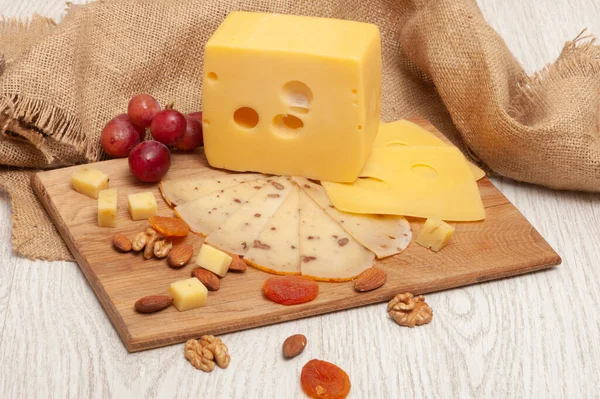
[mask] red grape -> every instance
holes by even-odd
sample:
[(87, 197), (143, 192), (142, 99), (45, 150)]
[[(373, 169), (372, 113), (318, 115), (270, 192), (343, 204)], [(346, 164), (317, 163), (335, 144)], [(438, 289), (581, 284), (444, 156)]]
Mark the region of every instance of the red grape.
[(156, 141), (144, 141), (136, 146), (129, 155), (129, 168), (132, 174), (138, 179), (144, 182), (156, 182), (162, 179), (170, 167), (170, 153), (167, 147), (163, 144)]
[(203, 143), (202, 125), (198, 120), (188, 114), (186, 117), (186, 128), (185, 133), (183, 137), (174, 147), (180, 150), (192, 150), (202, 145)]
[(140, 142), (140, 137), (144, 137), (140, 133), (141, 130), (143, 135), (144, 130), (134, 125), (131, 121), (127, 114), (121, 114), (110, 120), (102, 130), (100, 139), (102, 147), (106, 153), (112, 157), (117, 158), (127, 157), (132, 149)]
[[(159, 102), (153, 97), (147, 94), (138, 94), (131, 99), (128, 105), (128, 114), (132, 122), (137, 126), (144, 128), (150, 126), (151, 122), (154, 117), (161, 109)], [(143, 140), (142, 136), (141, 140)]]
[(202, 123), (202, 112), (191, 112), (193, 113), (189, 113), (187, 116), (191, 117), (195, 119), (200, 123)]
[(157, 141), (169, 146), (173, 146), (183, 138), (186, 130), (186, 119), (184, 115), (177, 111), (172, 109), (166, 109), (159, 112), (152, 120), (150, 127), (152, 137)]

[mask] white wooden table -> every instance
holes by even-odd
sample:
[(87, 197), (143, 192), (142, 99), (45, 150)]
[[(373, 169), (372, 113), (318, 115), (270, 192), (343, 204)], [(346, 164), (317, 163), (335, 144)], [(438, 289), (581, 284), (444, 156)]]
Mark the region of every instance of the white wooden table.
[[(600, 397), (600, 194), (557, 192), (495, 178), (494, 182), (563, 257), (563, 265), (553, 270), (427, 295), (427, 299), (435, 311), (433, 323), (416, 329), (401, 328), (388, 318), (382, 304), (227, 335), (223, 337), (232, 355), (231, 367), (208, 374), (197, 371), (184, 359), (182, 344), (129, 355), (76, 264), (68, 262), (33, 262), (13, 255), (10, 243), (10, 206), (6, 192), (0, 194), (0, 398), (40, 397), (181, 398), (283, 398), (304, 397), (299, 384), (300, 367), (310, 358), (321, 358), (337, 364), (348, 372), (353, 383), (351, 398), (458, 397), (488, 398), (493, 397), (569, 398)], [(479, 0), (483, 13), (530, 73), (556, 58), (566, 40), (574, 38), (585, 26), (600, 35), (600, 3), (596, 0)], [(59, 20), (64, 9), (64, 0), (0, 0), (0, 15), (23, 16), (36, 12)], [(282, 340), (296, 332), (308, 336), (308, 347), (299, 359), (285, 362), (280, 355)]]

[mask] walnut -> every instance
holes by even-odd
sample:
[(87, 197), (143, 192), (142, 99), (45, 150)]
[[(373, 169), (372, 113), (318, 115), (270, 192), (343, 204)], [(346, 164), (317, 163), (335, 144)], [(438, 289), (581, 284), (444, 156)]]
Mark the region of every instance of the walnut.
[(135, 251), (140, 251), (144, 249), (145, 248), (148, 241), (151, 237), (157, 234), (155, 230), (149, 227), (146, 231), (138, 233), (134, 238), (132, 242), (132, 249)]
[(153, 234), (155, 235), (150, 236), (148, 240), (144, 249), (143, 256), (147, 260), (152, 258), (154, 255), (154, 245), (157, 241), (162, 239), (163, 237), (162, 236), (158, 234)]
[(169, 253), (173, 247), (173, 246), (172, 242), (163, 238), (157, 240), (154, 244), (153, 249), (154, 256), (160, 259), (165, 258)]
[(199, 341), (192, 339), (187, 341), (184, 347), (184, 356), (196, 368), (206, 372), (211, 372), (217, 364), (221, 368), (225, 368), (229, 365), (230, 357), (227, 346), (218, 338), (211, 335), (201, 337)]
[(421, 295), (415, 298), (412, 293), (397, 294), (389, 303), (387, 309), (390, 316), (401, 326), (406, 326), (411, 328), (417, 325), (423, 325), (431, 322), (433, 314), (431, 307), (426, 303), (424, 297)]

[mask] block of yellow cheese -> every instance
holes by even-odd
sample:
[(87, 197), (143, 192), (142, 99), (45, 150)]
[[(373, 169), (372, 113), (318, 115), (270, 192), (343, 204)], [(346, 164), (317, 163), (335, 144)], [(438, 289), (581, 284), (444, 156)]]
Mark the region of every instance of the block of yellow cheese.
[(206, 44), (204, 56), (203, 87), (203, 126), (205, 153), (210, 166), (239, 171), (254, 171), (282, 175), (298, 175), (321, 180), (348, 182), (354, 181), (367, 159), (379, 125), (381, 93), (381, 48), (379, 31), (375, 25), (351, 21), (299, 16), (242, 12), (233, 12), (228, 16)]
[(97, 222), (99, 227), (116, 227), (117, 209), (117, 191), (116, 187), (111, 189), (107, 189), (99, 191), (98, 200), (98, 215)]
[(72, 186), (76, 191), (97, 200), (99, 191), (109, 187), (108, 180), (109, 182), (109, 175), (97, 169), (88, 166), (84, 166), (77, 169), (72, 175)]
[(232, 261), (232, 257), (226, 253), (219, 250), (207, 244), (203, 244), (196, 259), (195, 263), (199, 266), (208, 270), (222, 277), (224, 277), (227, 273), (230, 265)]
[[(407, 120), (398, 120), (398, 121), (387, 123), (381, 123), (379, 127), (378, 133), (373, 144), (373, 148), (394, 148), (406, 146), (451, 146), (451, 144), (446, 142), (431, 132), (422, 127), (417, 124)], [(485, 177), (486, 173), (473, 163), (469, 162), (469, 166), (475, 179), (478, 180)]]
[(396, 148), (374, 148), (368, 161), (358, 179), (352, 184), (321, 182), (331, 201), (337, 209), (345, 212), (375, 214), (389, 214), (457, 221), (476, 221), (486, 218), (478, 187), (466, 160), (456, 147), (409, 146)]
[(169, 292), (173, 298), (173, 304), (177, 309), (179, 311), (184, 311), (200, 307), (205, 305), (207, 299), (208, 291), (206, 287), (196, 278), (191, 278), (183, 280), (177, 281), (171, 284), (169, 288)]
[(432, 250), (436, 252), (439, 251), (446, 246), (453, 235), (455, 230), (454, 227), (438, 219), (427, 219), (420, 232), (416, 240), (416, 243), (424, 247)]
[(157, 204), (153, 192), (141, 192), (143, 193), (128, 194), (128, 206), (131, 217), (134, 220), (143, 220), (155, 215), (156, 215), (157, 211)]

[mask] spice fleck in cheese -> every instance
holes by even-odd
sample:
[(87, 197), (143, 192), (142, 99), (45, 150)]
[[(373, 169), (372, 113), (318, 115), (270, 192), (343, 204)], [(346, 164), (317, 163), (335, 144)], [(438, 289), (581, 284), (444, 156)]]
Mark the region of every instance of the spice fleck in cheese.
[(109, 182), (109, 175), (97, 169), (85, 166), (77, 169), (72, 176), (72, 187), (78, 192), (97, 200), (99, 191), (109, 187), (108, 180)]
[(171, 284), (169, 290), (170, 293), (173, 298), (173, 304), (177, 309), (179, 311), (184, 311), (200, 307), (205, 305), (207, 299), (208, 291), (206, 287), (196, 278), (191, 278), (183, 280), (177, 281)]
[(454, 227), (438, 219), (427, 219), (419, 235), (416, 240), (417, 244), (437, 252), (446, 246), (453, 235), (455, 230)]
[(157, 204), (153, 192), (144, 192), (142, 193), (128, 194), (128, 205), (130, 214), (133, 220), (142, 220), (147, 219), (151, 216), (156, 215), (157, 211)]
[(117, 189), (113, 188), (114, 189), (107, 189), (99, 191), (98, 200), (98, 217), (97, 222), (99, 227), (116, 227), (117, 207)]
[(206, 156), (211, 166), (239, 171), (254, 171), (282, 175), (299, 175), (322, 180), (346, 182), (354, 181), (367, 159), (379, 125), (381, 94), (381, 48), (379, 31), (375, 25), (351, 21), (299, 16), (242, 12), (232, 12), (205, 45), (203, 95), (203, 129)]

